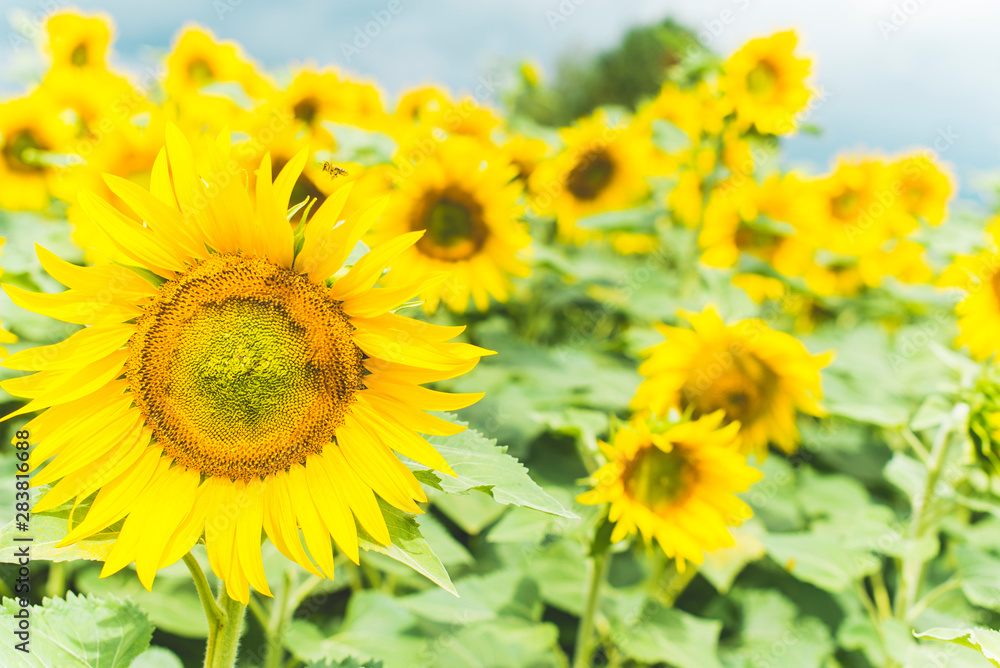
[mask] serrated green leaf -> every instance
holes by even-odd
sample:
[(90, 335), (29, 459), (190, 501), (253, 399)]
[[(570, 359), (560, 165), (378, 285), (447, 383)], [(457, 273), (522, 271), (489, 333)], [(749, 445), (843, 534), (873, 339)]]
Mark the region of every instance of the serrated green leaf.
[[(456, 473), (456, 477), (440, 474), (437, 487), (448, 494), (466, 494), (473, 490), (485, 492), (500, 504), (527, 507), (554, 515), (570, 518), (577, 517), (549, 495), (529, 476), (526, 468), (513, 457), (506, 453), (507, 447), (497, 446), (495, 440), (487, 439), (474, 429), (467, 429), (459, 434), (445, 437), (440, 436), (429, 439)], [(461, 424), (466, 424), (446, 414), (446, 419)], [(414, 467), (421, 471), (419, 464)]]
[(378, 544), (358, 523), (359, 545), (366, 550), (378, 552), (409, 566), (446, 590), (457, 595), (456, 591), (446, 570), (440, 559), (434, 553), (421, 533), (415, 517), (397, 509), (378, 498), (379, 504), (391, 537), (391, 546)]
[(964, 630), (941, 628), (933, 628), (922, 632), (914, 632), (915, 637), (923, 639), (936, 640), (956, 644), (979, 651), (993, 666), (1000, 666), (1000, 632), (983, 628), (975, 628)]
[[(99, 599), (92, 596), (78, 596), (71, 592), (64, 598), (44, 599), (42, 606), (28, 606), (30, 628), (29, 653), (24, 653), (14, 648), (15, 642), (10, 636), (5, 643), (0, 643), (0, 665), (25, 668), (127, 668), (149, 645), (153, 628), (146, 616), (134, 603), (113, 598)], [(14, 616), (22, 609), (15, 599), (3, 599), (0, 614), (4, 628), (13, 629), (17, 623)]]
[(151, 622), (158, 628), (178, 636), (193, 638), (207, 638), (208, 628), (202, 605), (190, 577), (178, 578), (165, 577), (161, 574), (155, 579), (152, 591), (145, 590), (133, 568), (102, 579), (96, 569), (89, 569), (77, 574), (76, 585), (82, 592), (101, 597), (115, 595), (132, 601), (148, 613)]
[(723, 668), (717, 657), (717, 644), (722, 625), (719, 621), (702, 619), (678, 610), (665, 608), (654, 601), (645, 599), (644, 594), (624, 594), (610, 606), (611, 640), (626, 655), (640, 662), (649, 663), (666, 662), (678, 668)]

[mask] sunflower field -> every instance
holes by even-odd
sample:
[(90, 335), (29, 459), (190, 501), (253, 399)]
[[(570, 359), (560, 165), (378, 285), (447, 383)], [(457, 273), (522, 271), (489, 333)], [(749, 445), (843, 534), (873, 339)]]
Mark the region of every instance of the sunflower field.
[(761, 36), (730, 53), (714, 53), (673, 21), (636, 29), (595, 63), (569, 63), (550, 81), (532, 63), (514, 64), (501, 90), (465, 95), (427, 84), (390, 99), (374, 83), (314, 62), (265, 71), (245, 47), (191, 24), (161, 48), (160, 67), (137, 72), (116, 65), (114, 25), (106, 15), (62, 9), (48, 16), (36, 42), (40, 75), (0, 102), (0, 234), (3, 238), (0, 481), (0, 665), (4, 668), (589, 668), (983, 668), (1000, 661), (1000, 368), (1000, 217), (953, 205), (957, 182), (938, 145), (900, 154), (844, 153), (823, 173), (788, 168), (782, 150), (787, 136), (821, 132), (809, 119), (825, 96), (794, 30)]

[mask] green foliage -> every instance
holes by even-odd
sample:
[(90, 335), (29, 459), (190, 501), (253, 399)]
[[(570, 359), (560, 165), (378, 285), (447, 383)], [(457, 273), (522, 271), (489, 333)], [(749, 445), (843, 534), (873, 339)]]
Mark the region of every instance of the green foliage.
[(153, 629), (145, 614), (135, 604), (112, 597), (101, 599), (69, 593), (65, 599), (46, 599), (42, 605), (22, 608), (15, 599), (3, 599), (0, 616), (6, 629), (15, 629), (20, 621), (16, 616), (23, 610), (27, 610), (30, 627), (27, 653), (16, 650), (10, 638), (0, 646), (0, 658), (6, 666), (30, 668), (127, 668), (149, 645)]
[(623, 106), (633, 109), (643, 99), (655, 96), (664, 80), (691, 81), (696, 79), (710, 59), (710, 54), (699, 43), (693, 32), (668, 19), (656, 25), (636, 27), (628, 31), (620, 44), (587, 60), (581, 60), (578, 55), (566, 56), (559, 64), (557, 74), (551, 85), (535, 85), (529, 80), (510, 102), (512, 115), (525, 116), (542, 125), (557, 126), (566, 125), (602, 106)]

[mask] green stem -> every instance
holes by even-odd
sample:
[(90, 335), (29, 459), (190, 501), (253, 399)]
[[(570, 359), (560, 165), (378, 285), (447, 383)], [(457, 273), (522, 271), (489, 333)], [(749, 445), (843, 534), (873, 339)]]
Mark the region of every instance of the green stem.
[[(955, 426), (963, 421), (968, 412), (968, 405), (961, 403), (956, 405), (941, 424), (935, 436), (927, 462), (927, 476), (923, 491), (913, 499), (913, 510), (908, 537), (913, 542), (923, 537), (927, 528), (927, 511), (932, 503), (936, 487), (942, 473), (948, 450), (950, 432)], [(910, 607), (917, 598), (924, 570), (925, 560), (912, 558), (913, 550), (906, 550), (902, 559), (899, 592), (896, 599), (895, 616), (899, 621), (907, 618)]]
[(289, 601), (293, 585), (291, 572), (287, 569), (284, 574), (283, 583), (278, 598), (272, 603), (270, 620), (267, 626), (268, 641), (263, 668), (280, 668), (284, 654), (283, 643), (285, 629), (287, 624)]
[(906, 621), (911, 623), (931, 605), (944, 595), (961, 587), (960, 579), (953, 578), (944, 582), (933, 589), (926, 594), (911, 607), (907, 615)]
[(574, 668), (590, 668), (592, 655), (595, 647), (593, 640), (595, 617), (600, 596), (600, 589), (606, 577), (610, 562), (609, 555), (605, 550), (591, 557), (590, 564), (590, 579), (588, 585), (584, 612), (581, 618), (576, 641), (574, 664)]
[(219, 624), (212, 653), (206, 657), (205, 668), (235, 668), (246, 608), (246, 605), (229, 597), (226, 591), (224, 583), (220, 583), (220, 589), (217, 602), (226, 615), (226, 619)]
[(65, 562), (51, 562), (49, 566), (49, 570), (45, 588), (45, 595), (51, 598), (61, 597), (65, 595), (66, 585), (66, 566)]
[(206, 667), (211, 667), (209, 661), (214, 652), (215, 644), (219, 625), (225, 618), (225, 613), (218, 605), (214, 599), (206, 576), (196, 558), (189, 552), (182, 558), (191, 573), (200, 600), (205, 611), (208, 624), (208, 633), (206, 649)]

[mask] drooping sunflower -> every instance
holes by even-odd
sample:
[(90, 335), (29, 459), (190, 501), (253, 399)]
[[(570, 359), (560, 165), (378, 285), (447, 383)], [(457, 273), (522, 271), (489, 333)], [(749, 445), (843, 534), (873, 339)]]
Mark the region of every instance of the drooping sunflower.
[[(61, 542), (69, 545), (125, 518), (102, 571), (106, 576), (134, 561), (142, 584), (149, 588), (157, 570), (183, 557), (203, 534), (209, 560), (231, 598), (247, 603), (250, 586), (268, 594), (259, 548), (262, 529), (281, 552), (313, 573), (334, 576), (331, 538), (351, 560), (358, 561), (357, 521), (375, 541), (388, 545), (391, 538), (375, 496), (411, 513), (425, 497), (419, 484), (394, 451), (438, 470), (451, 471), (441, 456), (418, 434), (452, 434), (465, 429), (423, 412), (467, 406), (481, 396), (442, 394), (419, 385), (468, 372), (488, 350), (450, 340), (461, 330), (416, 322), (391, 311), (442, 277), (411, 274), (399, 288), (373, 288), (384, 268), (420, 239), (420, 231), (403, 235), (373, 249), (344, 273), (341, 267), (358, 240), (382, 213), (383, 203), (337, 225), (343, 196), (329, 198), (306, 227), (300, 248), (285, 215), (290, 192), (307, 156), (301, 151), (272, 182), (269, 156), (260, 163), (253, 204), (241, 179), (230, 176), (230, 135), (224, 131), (199, 160), (178, 128), (168, 125), (165, 149), (157, 156), (148, 190), (111, 175), (107, 185), (143, 219), (132, 219), (85, 189), (80, 195), (82, 205), (136, 267), (71, 265), (39, 246), (39, 258), (48, 272), (71, 289), (59, 294), (39, 294), (4, 286), (16, 305), (87, 327), (60, 344), (20, 352), (6, 360), (7, 367), (38, 372), (3, 383), (7, 392), (32, 400), (8, 417), (47, 409), (27, 424), (34, 447), (29, 461), (35, 485), (56, 483), (36, 505), (36, 512), (97, 493), (85, 517)], [(298, 537), (301, 528), (310, 559)]]
[(1000, 251), (1000, 221), (995, 220), (987, 229), (992, 247), (976, 255), (959, 255), (940, 277), (939, 284), (943, 287), (959, 287), (968, 293), (955, 308), (960, 332), (955, 341), (956, 347), (968, 346), (971, 354), (975, 359), (984, 360), (1000, 351), (1000, 341), (994, 334), (1000, 326)]
[(465, 312), (470, 298), (478, 310), (487, 310), (491, 298), (506, 302), (511, 289), (510, 276), (526, 276), (529, 267), (517, 256), (531, 241), (519, 218), (523, 210), (518, 202), (522, 189), (516, 178), (516, 168), (501, 154), (473, 138), (454, 136), (440, 143), (431, 154), (408, 175), (397, 175), (397, 188), (385, 216), (374, 228), (370, 237), (373, 243), (381, 243), (407, 232), (424, 231), (422, 238), (398, 258), (397, 277), (387, 276), (387, 284), (393, 284), (407, 275), (446, 270), (450, 274), (444, 282), (421, 292), (425, 310), (432, 313), (441, 301), (454, 312)]
[(723, 66), (722, 90), (734, 106), (738, 122), (745, 127), (755, 126), (759, 132), (767, 134), (785, 134), (797, 129), (795, 117), (808, 103), (811, 94), (805, 82), (810, 70), (810, 61), (793, 55), (798, 39), (793, 31), (784, 31), (768, 37), (751, 40), (729, 58)]
[(748, 318), (727, 327), (711, 305), (700, 313), (682, 312), (681, 316), (689, 322), (693, 329), (660, 325), (656, 328), (668, 339), (646, 351), (650, 358), (640, 365), (639, 372), (647, 378), (640, 385), (631, 405), (634, 410), (663, 416), (671, 408), (691, 410), (696, 418), (722, 409), (726, 422), (739, 422), (743, 452), (765, 456), (770, 442), (789, 454), (796, 449), (799, 437), (795, 420), (797, 411), (816, 416), (824, 415), (818, 402), (822, 397), (819, 371), (831, 361), (832, 353), (811, 355), (801, 343), (790, 335), (773, 330), (762, 320)]
[(530, 202), (538, 214), (555, 216), (560, 237), (567, 242), (581, 243), (592, 235), (576, 226), (576, 221), (582, 217), (602, 212), (628, 208), (637, 203), (650, 192), (646, 177), (653, 174), (666, 173), (667, 169), (652, 150), (648, 127), (642, 124), (611, 123), (604, 110), (598, 110), (590, 117), (578, 121), (577, 125), (560, 130), (564, 145), (560, 154), (539, 164), (532, 175), (531, 190), (534, 194)]
[(44, 90), (36, 89), (29, 95), (0, 104), (0, 209), (17, 210), (40, 210), (48, 205), (52, 180), (58, 170), (46, 160), (46, 155), (61, 150), (74, 135), (73, 129), (59, 118), (58, 108)]
[(594, 473), (595, 487), (577, 497), (580, 503), (591, 505), (610, 503), (609, 520), (616, 523), (610, 540), (616, 542), (638, 532), (649, 543), (656, 541), (668, 557), (676, 560), (679, 570), (683, 570), (686, 561), (702, 564), (704, 552), (734, 545), (729, 527), (739, 525), (753, 515), (750, 507), (736, 496), (761, 478), (761, 473), (747, 464), (739, 448), (738, 423), (723, 425), (724, 415), (721, 410), (697, 419), (670, 423), (636, 419), (616, 430), (612, 444), (599, 443), (609, 462)]
[(84, 15), (74, 11), (60, 11), (50, 16), (45, 25), (47, 36), (46, 48), (52, 59), (51, 68), (56, 69), (65, 67), (77, 70), (106, 70), (108, 47), (112, 37), (112, 20), (104, 14)]

